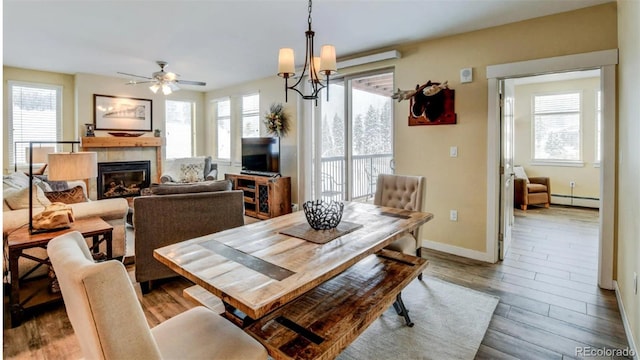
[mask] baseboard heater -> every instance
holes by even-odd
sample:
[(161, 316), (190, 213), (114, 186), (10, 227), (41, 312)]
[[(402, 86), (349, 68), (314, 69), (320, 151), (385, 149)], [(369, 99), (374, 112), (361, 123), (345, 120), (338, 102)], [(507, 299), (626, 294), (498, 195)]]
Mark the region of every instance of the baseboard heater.
[(579, 199), (584, 200), (592, 200), (597, 201), (601, 200), (599, 198), (589, 197), (578, 196), (566, 195), (555, 194), (551, 194), (551, 196), (553, 196), (563, 198)]

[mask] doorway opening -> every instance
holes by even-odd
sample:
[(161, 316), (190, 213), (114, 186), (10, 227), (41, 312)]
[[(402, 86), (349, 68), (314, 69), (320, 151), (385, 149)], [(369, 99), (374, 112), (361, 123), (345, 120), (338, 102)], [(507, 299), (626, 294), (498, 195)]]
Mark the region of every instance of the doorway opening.
[(536, 74), (556, 74), (583, 70), (600, 69), (601, 108), (600, 149), (601, 158), (599, 176), (600, 182), (598, 252), (598, 286), (605, 289), (613, 289), (615, 220), (616, 210), (615, 206), (616, 140), (616, 68), (618, 53), (617, 49), (586, 53), (489, 66), (487, 68), (488, 90), (488, 144), (487, 189), (488, 193), (487, 232), (487, 251), (495, 263), (500, 255), (508, 251), (511, 232), (513, 204), (507, 202), (506, 196), (513, 193), (513, 156), (502, 156), (510, 153), (503, 148), (510, 145), (502, 140), (513, 138), (505, 135), (503, 129), (513, 129), (513, 127), (503, 126), (503, 122), (509, 120), (510, 116), (505, 116), (503, 102), (506, 104), (505, 80), (532, 76)]

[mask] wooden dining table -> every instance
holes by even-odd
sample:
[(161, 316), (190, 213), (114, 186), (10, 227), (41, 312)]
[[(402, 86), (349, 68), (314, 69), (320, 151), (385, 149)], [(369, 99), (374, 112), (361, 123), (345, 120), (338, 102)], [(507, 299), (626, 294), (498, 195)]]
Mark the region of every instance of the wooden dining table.
[(333, 230), (314, 230), (310, 228), (302, 211), (173, 244), (154, 251), (154, 258), (221, 299), (225, 306), (224, 316), (242, 327), (266, 346), (273, 358), (333, 358), (393, 303), (396, 307), (402, 289), (423, 271), (427, 264), (427, 260), (382, 249), (432, 219), (432, 213), (411, 211), (355, 202), (346, 202), (339, 227)]

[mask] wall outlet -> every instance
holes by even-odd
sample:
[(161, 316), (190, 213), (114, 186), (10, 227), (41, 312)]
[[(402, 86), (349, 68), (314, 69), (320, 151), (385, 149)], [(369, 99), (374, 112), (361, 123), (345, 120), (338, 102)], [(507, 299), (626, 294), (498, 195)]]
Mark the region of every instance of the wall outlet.
[(635, 271), (633, 275), (634, 292), (637, 296), (638, 292), (638, 287), (637, 274)]
[(458, 219), (458, 215), (457, 210), (450, 210), (450, 221), (457, 221)]
[(570, 188), (575, 188), (576, 184), (576, 182), (574, 181), (570, 181)]

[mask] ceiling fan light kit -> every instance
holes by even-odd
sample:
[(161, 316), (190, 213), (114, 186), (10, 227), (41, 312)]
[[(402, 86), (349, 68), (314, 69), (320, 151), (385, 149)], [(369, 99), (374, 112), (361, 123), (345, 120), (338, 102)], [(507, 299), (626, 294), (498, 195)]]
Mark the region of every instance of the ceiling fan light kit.
[[(320, 57), (314, 56), (314, 42), (313, 40), (315, 33), (312, 29), (312, 21), (311, 17), (312, 7), (312, 0), (308, 1), (308, 29), (305, 33), (306, 41), (305, 62), (298, 81), (290, 87), (287, 80), (295, 75), (295, 68), (294, 51), (290, 48), (283, 48), (279, 50), (278, 72), (278, 76), (285, 78), (285, 102), (288, 102), (288, 90), (296, 91), (304, 100), (315, 100), (317, 105), (318, 94), (323, 88), (327, 87), (327, 102), (329, 98), (328, 86), (330, 75), (334, 74), (337, 70), (336, 63), (336, 54), (334, 45), (322, 45)], [(297, 88), (308, 71), (311, 88), (311, 94), (306, 95)], [(323, 74), (325, 81), (320, 78)]]
[(179, 84), (189, 85), (206, 86), (205, 82), (196, 81), (180, 80), (178, 79), (178, 75), (172, 72), (165, 72), (164, 68), (169, 64), (164, 61), (155, 61), (160, 67), (160, 71), (154, 72), (151, 77), (142, 76), (133, 74), (119, 72), (119, 74), (145, 79), (145, 81), (139, 81), (131, 80), (126, 84), (133, 85), (147, 83), (153, 83), (149, 88), (153, 93), (157, 93), (160, 89), (164, 95), (168, 95), (176, 91), (180, 90)]

